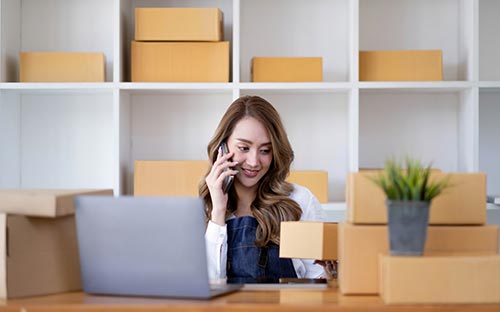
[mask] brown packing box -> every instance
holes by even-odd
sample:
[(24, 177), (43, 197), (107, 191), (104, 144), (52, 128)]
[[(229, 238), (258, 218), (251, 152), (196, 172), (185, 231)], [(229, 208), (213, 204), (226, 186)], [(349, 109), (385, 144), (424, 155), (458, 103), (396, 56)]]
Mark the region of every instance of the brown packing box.
[(79, 195), (113, 195), (112, 189), (104, 190), (78, 189), (60, 189), (56, 190), (48, 189), (0, 189), (0, 212), (42, 217), (57, 217), (67, 215), (74, 214), (74, 196)]
[(208, 161), (201, 160), (201, 161), (190, 160), (180, 161), (160, 161), (136, 160), (134, 171), (134, 195), (148, 195), (152, 196), (165, 195), (192, 196), (198, 196), (198, 187), (200, 182), (203, 178), (208, 168)]
[[(486, 220), (486, 177), (484, 173), (445, 173), (435, 172), (430, 175), (434, 179), (440, 179), (450, 176), (451, 187), (447, 188), (444, 192), (432, 201), (430, 209), (429, 223), (434, 225), (439, 224), (484, 224)], [(375, 171), (367, 171), (369, 172), (349, 173), (347, 178), (346, 195), (346, 203), (347, 207), (346, 216), (346, 221), (356, 224), (387, 224), (387, 214), (385, 201), (386, 197), (381, 188), (374, 183), (369, 177), (379, 173)]]
[(424, 304), (477, 303), (500, 303), (500, 255), (466, 255), (454, 254), (452, 255), (425, 255), (421, 257), (398, 257), (386, 255), (380, 255), (380, 282), (381, 296), (385, 303), (398, 304), (413, 304), (418, 303)]
[[(342, 294), (378, 294), (378, 254), (389, 252), (387, 226), (381, 225), (354, 225), (346, 223), (339, 223), (338, 233), (339, 237), (339, 286)], [(425, 252), (458, 252), (479, 253), (498, 254), (498, 225), (485, 225), (483, 226), (428, 226)]]
[(287, 176), (287, 181), (293, 183), (307, 187), (317, 198), (321, 203), (328, 203), (328, 171), (291, 171), (288, 177)]
[(84, 53), (62, 52), (21, 52), (19, 57), (20, 59), (20, 82), (105, 82), (105, 61), (103, 53)]
[(337, 260), (337, 223), (332, 223), (305, 221), (289, 222), (281, 222), (280, 237), (280, 258), (298, 258), (322, 260)]
[(132, 41), (131, 46), (131, 78), (132, 82), (229, 82), (229, 42), (144, 42)]
[(443, 80), (442, 67), (442, 50), (393, 50), (391, 51), (360, 51), (359, 60), (359, 77), (360, 81), (439, 81)]
[[(198, 187), (200, 182), (206, 173), (208, 168), (208, 161), (204, 160), (136, 160), (134, 172), (134, 195), (161, 195), (198, 196)], [(327, 202), (327, 171), (291, 171), (287, 181), (299, 184), (309, 188), (314, 195), (321, 201)]]
[(322, 74), (322, 57), (254, 57), (252, 60), (252, 82), (319, 82), (323, 81)]
[(81, 284), (79, 259), (74, 216), (67, 216), (56, 218), (37, 218), (18, 215), (8, 215), (0, 212), (0, 299), (42, 295), (81, 290)]
[(223, 40), (223, 14), (220, 9), (216, 8), (135, 8), (135, 40), (140, 41), (219, 41)]

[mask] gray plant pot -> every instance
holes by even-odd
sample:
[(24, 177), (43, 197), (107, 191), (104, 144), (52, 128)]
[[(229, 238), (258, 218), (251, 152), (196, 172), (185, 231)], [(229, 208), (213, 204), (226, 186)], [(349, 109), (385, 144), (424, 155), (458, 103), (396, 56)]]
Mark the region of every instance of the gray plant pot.
[(396, 201), (386, 200), (387, 208), (389, 233), (390, 249), (390, 254), (398, 256), (421, 256), (424, 250), (428, 225), (430, 201)]

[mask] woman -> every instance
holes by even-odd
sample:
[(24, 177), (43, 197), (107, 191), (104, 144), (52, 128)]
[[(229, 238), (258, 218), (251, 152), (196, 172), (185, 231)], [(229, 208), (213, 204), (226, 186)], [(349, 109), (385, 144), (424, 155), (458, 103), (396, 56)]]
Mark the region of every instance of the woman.
[[(224, 115), (207, 149), (210, 162), (210, 166), (199, 191), (206, 204), (206, 214), (208, 223), (206, 233), (209, 273), (211, 279), (226, 278), (239, 281), (286, 278), (317, 278), (325, 276), (323, 267), (309, 260), (279, 258), (280, 221), (322, 220), (320, 203), (308, 189), (286, 182), (294, 155), (278, 112), (265, 100), (256, 96), (244, 96), (232, 103)], [(224, 193), (224, 180), (233, 175), (234, 184)], [(228, 154), (223, 153), (222, 143), (227, 144)]]

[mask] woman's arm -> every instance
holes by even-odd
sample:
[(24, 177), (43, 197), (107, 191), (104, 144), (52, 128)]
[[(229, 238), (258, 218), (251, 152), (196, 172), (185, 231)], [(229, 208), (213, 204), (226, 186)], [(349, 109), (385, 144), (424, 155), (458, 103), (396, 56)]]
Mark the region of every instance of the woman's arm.
[(221, 226), (209, 220), (205, 235), (207, 255), (208, 273), (210, 280), (225, 279), (227, 276), (226, 270), (227, 262), (227, 229), (226, 225)]
[[(324, 221), (323, 211), (319, 200), (305, 187), (294, 185), (295, 190), (292, 194), (291, 198), (295, 200), (300, 206), (302, 210), (302, 215), (300, 221)], [(320, 264), (316, 264), (314, 260), (304, 259), (292, 259), (296, 273), (298, 278), (320, 278), (325, 277), (325, 270)]]

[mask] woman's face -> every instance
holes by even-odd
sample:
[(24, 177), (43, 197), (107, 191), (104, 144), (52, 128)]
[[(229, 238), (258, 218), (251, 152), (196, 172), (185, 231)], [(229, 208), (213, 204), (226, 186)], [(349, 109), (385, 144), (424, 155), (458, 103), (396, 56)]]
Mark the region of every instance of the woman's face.
[(234, 168), (240, 171), (235, 177), (235, 186), (240, 187), (255, 189), (259, 181), (268, 171), (273, 158), (271, 142), (267, 130), (259, 121), (252, 117), (245, 117), (236, 124), (232, 134), (229, 136), (227, 144), (230, 151), (234, 152), (233, 161), (237, 161), (238, 165)]

